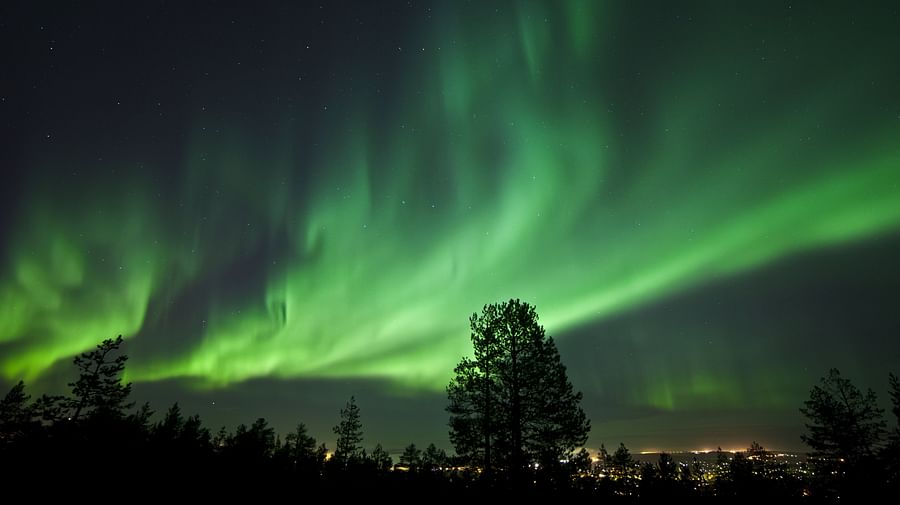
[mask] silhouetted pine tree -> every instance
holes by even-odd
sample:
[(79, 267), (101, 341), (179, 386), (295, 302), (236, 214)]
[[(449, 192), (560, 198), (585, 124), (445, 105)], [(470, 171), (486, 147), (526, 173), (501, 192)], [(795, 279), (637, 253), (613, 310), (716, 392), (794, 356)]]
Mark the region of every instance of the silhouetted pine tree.
[(0, 402), (0, 455), (5, 448), (25, 440), (39, 427), (34, 419), (35, 415), (35, 410), (33, 406), (29, 405), (30, 395), (25, 394), (25, 385), (23, 381), (18, 381), (10, 390)]
[(888, 435), (888, 442), (882, 454), (886, 476), (886, 482), (895, 497), (900, 490), (900, 379), (892, 373), (889, 376), (889, 394), (891, 399), (895, 425)]
[(470, 320), (474, 356), (463, 358), (455, 370), (455, 375), (448, 387), (450, 422), (450, 437), (457, 453), (470, 463), (481, 466), (489, 478), (494, 468), (508, 472), (513, 482), (518, 482), (523, 473), (535, 463), (546, 469), (559, 466), (560, 460), (571, 458), (573, 449), (586, 441), (590, 424), (580, 406), (581, 394), (574, 391), (552, 338), (546, 336), (533, 306), (515, 299), (504, 303), (486, 305), (480, 314), (473, 314)]
[(410, 472), (417, 472), (421, 464), (421, 452), (414, 443), (410, 443), (404, 450), (400, 457), (399, 461), (401, 465), (408, 467)]
[(77, 422), (84, 414), (115, 418), (122, 418), (125, 410), (132, 407), (134, 403), (126, 403), (131, 391), (131, 384), (122, 384), (121, 375), (128, 359), (127, 355), (112, 356), (120, 349), (124, 339), (120, 335), (115, 339), (107, 339), (97, 345), (95, 350), (76, 356), (73, 361), (80, 372), (79, 378), (68, 385), (72, 388), (72, 397), (67, 400), (65, 405), (70, 411), (69, 418)]
[(377, 471), (383, 473), (391, 470), (393, 463), (391, 456), (385, 451), (380, 443), (375, 446), (371, 454), (370, 458), (376, 470)]
[(351, 396), (345, 407), (340, 412), (340, 423), (333, 428), (333, 432), (337, 435), (336, 447), (333, 456), (334, 464), (341, 468), (345, 469), (351, 465), (361, 462), (362, 458), (363, 448), (361, 444), (363, 439), (362, 426), (359, 407), (355, 404), (355, 397)]
[(438, 471), (439, 470), (446, 465), (447, 456), (445, 451), (436, 447), (434, 443), (430, 443), (422, 453), (421, 456), (421, 467), (423, 471), (430, 472)]
[(873, 484), (882, 480), (878, 473), (882, 470), (875, 465), (875, 457), (885, 431), (885, 423), (882, 417), (883, 411), (878, 407), (876, 394), (870, 389), (864, 394), (848, 379), (844, 378), (834, 367), (810, 392), (810, 398), (800, 410), (807, 418), (806, 426), (808, 433), (801, 435), (802, 440), (813, 449), (812, 455), (818, 478), (814, 487), (820, 498), (831, 499), (860, 499), (874, 488)]

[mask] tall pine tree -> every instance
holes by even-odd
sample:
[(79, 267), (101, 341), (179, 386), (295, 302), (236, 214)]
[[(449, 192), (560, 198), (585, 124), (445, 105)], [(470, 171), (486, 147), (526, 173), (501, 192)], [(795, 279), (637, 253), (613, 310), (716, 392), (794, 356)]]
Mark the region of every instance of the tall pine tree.
[(573, 389), (552, 338), (546, 336), (533, 306), (515, 299), (505, 303), (485, 305), (481, 314), (473, 314), (470, 320), (474, 357), (462, 358), (447, 389), (450, 405), (446, 408), (450, 414), (450, 437), (459, 455), (482, 468), (489, 477), (495, 469), (507, 473), (513, 482), (518, 481), (525, 469), (536, 463), (543, 467), (553, 466), (572, 455), (572, 451), (585, 442), (591, 425), (580, 406), (581, 394)]
[(361, 444), (363, 439), (359, 408), (355, 402), (355, 397), (351, 396), (344, 409), (341, 409), (340, 414), (341, 420), (339, 424), (332, 429), (337, 436), (336, 447), (333, 457), (338, 466), (345, 468), (352, 464), (358, 463), (362, 459), (363, 449)]

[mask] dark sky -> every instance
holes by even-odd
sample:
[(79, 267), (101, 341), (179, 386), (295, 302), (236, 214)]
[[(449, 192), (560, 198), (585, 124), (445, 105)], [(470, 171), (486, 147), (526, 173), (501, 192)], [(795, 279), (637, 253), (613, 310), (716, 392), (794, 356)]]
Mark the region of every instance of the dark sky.
[(800, 449), (803, 420), (797, 410), (816, 381), (832, 367), (885, 398), (888, 371), (900, 372), (900, 92), (900, 17), (895, 3), (757, 2), (737, 6), (710, 2), (583, 2), (259, 2), (247, 8), (220, 2), (57, 3), (5, 2), (0, 9), (0, 117), (4, 149), (0, 149), (0, 386), (24, 378), (34, 393), (62, 390), (74, 373), (70, 359), (105, 338), (124, 334), (136, 399), (161, 410), (176, 400), (215, 428), (267, 417), (283, 434), (300, 420), (331, 446), (340, 407), (354, 394), (362, 410), (367, 446), (380, 442), (395, 452), (410, 442), (448, 447), (444, 389), (455, 365), (469, 350), (467, 318), (485, 304), (515, 297), (534, 304), (548, 333), (554, 336), (593, 424), (589, 449), (626, 442), (634, 451), (746, 447), (754, 440), (777, 449)]

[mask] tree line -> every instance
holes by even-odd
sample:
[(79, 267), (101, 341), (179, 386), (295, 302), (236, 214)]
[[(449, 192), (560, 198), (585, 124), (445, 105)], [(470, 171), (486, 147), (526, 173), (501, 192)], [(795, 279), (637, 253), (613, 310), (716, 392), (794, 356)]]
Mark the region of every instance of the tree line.
[(800, 410), (808, 420), (802, 440), (811, 448), (807, 461), (792, 466), (755, 442), (743, 453), (718, 452), (715, 463), (677, 461), (664, 452), (655, 463), (638, 463), (623, 443), (610, 454), (602, 444), (594, 458), (584, 446), (590, 426), (552, 338), (546, 335), (533, 306), (516, 300), (486, 306), (470, 318), (473, 356), (462, 358), (447, 389), (450, 437), (456, 453), (451, 455), (431, 444), (423, 450), (410, 443), (396, 462), (379, 443), (369, 450), (364, 447), (362, 415), (353, 396), (339, 413), (334, 451), (317, 441), (302, 422), (282, 439), (263, 417), (229, 432), (224, 426), (214, 433), (195, 415), (185, 415), (176, 402), (155, 422), (150, 404), (137, 406), (130, 400), (131, 385), (121, 381), (128, 357), (121, 353), (122, 337), (104, 340), (95, 349), (73, 358), (79, 377), (69, 384), (69, 395), (43, 395), (33, 400), (20, 380), (0, 402), (0, 472), (6, 477), (40, 475), (51, 481), (97, 483), (104, 486), (157, 483), (198, 489), (206, 485), (223, 494), (235, 489), (274, 490), (287, 483), (302, 485), (305, 491), (423, 493), (457, 496), (507, 495), (640, 498), (671, 497), (733, 500), (752, 497), (803, 498), (834, 502), (866, 498), (897, 490), (900, 485), (900, 381), (892, 374), (888, 379), (895, 423), (890, 431), (873, 391), (862, 392), (834, 368), (813, 389)]

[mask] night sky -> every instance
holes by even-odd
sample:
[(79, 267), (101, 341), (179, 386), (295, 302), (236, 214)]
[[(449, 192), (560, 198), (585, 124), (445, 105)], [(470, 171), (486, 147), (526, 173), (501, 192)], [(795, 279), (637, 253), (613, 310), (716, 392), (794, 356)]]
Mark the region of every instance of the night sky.
[(802, 449), (803, 420), (797, 409), (830, 366), (886, 397), (888, 371), (900, 372), (900, 19), (896, 2), (703, 2), (584, 2), (297, 2), (236, 8), (223, 3), (135, 2), (84, 5), (68, 2), (4, 2), (0, 10), (0, 168), (0, 387), (24, 378), (33, 394), (63, 390), (75, 373), (70, 359), (105, 338), (124, 334), (135, 398), (162, 410), (176, 400), (214, 429), (267, 417), (282, 434), (302, 420), (332, 448), (339, 408), (354, 393), (362, 411), (366, 447), (435, 443), (448, 448), (445, 387), (458, 360), (470, 351), (468, 317), (485, 304), (515, 297), (534, 304), (548, 333), (554, 336), (593, 426), (588, 447), (627, 445), (633, 450), (747, 447), (753, 439), (772, 449)]

